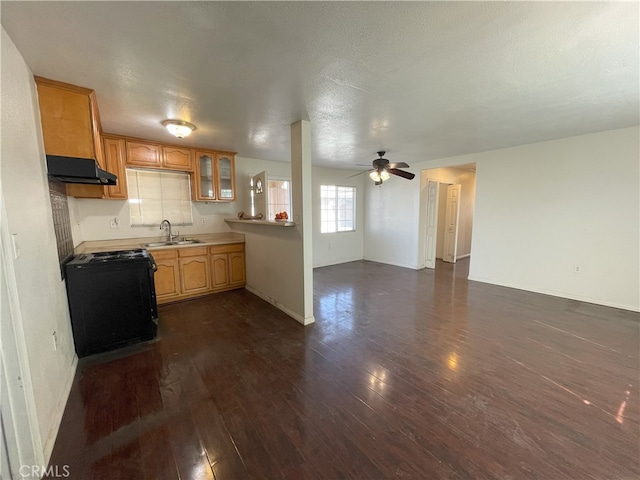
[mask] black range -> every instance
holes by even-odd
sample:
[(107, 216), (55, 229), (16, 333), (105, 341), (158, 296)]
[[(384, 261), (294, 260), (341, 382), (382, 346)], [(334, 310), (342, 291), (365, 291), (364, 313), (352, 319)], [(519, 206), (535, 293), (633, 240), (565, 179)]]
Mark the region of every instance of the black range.
[(81, 254), (74, 257), (65, 267), (66, 283), (75, 347), (79, 357), (112, 350), (131, 344), (156, 338), (158, 316), (154, 282), (154, 273), (157, 268), (152, 256), (146, 250), (140, 249)]

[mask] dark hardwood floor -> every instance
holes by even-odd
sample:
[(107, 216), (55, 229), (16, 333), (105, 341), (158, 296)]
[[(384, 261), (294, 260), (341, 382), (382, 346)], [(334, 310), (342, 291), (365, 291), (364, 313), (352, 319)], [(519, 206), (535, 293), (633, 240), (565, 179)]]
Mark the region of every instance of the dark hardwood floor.
[(467, 281), (468, 260), (454, 265), (440, 263), (436, 270), (416, 271), (369, 262), (355, 262), (314, 270), (316, 323), (306, 328), (243, 289), (162, 307), (159, 337), (155, 342), (81, 360), (50, 464), (69, 467), (72, 479), (336, 479), (341, 478), (464, 479), (636, 479), (640, 477), (639, 320), (637, 313)]

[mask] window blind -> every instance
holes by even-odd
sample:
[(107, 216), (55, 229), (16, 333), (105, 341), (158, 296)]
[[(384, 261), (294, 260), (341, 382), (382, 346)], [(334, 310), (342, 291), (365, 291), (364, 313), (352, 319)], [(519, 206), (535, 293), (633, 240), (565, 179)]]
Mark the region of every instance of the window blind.
[(192, 224), (191, 198), (189, 174), (181, 172), (167, 172), (154, 170), (126, 169), (131, 226), (150, 226), (159, 225), (163, 219), (167, 219), (174, 225), (187, 225)]

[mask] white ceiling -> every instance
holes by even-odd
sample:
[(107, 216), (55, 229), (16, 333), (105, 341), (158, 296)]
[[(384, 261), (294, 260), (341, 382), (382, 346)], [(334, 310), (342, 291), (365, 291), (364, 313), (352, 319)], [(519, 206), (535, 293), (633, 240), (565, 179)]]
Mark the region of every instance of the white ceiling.
[(290, 124), (300, 119), (311, 120), (314, 164), (346, 168), (375, 159), (377, 150), (386, 150), (390, 162), (414, 162), (635, 125), (639, 124), (639, 3), (504, 2), (1, 2), (1, 22), (34, 74), (95, 89), (104, 131), (173, 142), (160, 123), (163, 119), (178, 118), (195, 123), (199, 129), (183, 142), (190, 145), (238, 151), (241, 156), (283, 161), (290, 161)]

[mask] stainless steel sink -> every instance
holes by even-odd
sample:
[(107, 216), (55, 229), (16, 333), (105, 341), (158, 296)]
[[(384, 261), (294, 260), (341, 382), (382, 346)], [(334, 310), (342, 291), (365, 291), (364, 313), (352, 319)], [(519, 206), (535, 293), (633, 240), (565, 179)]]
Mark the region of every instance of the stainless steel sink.
[(168, 242), (157, 242), (142, 244), (145, 247), (154, 247), (167, 246), (175, 244), (174, 242), (170, 242), (166, 241)]
[(173, 245), (185, 245), (202, 243), (202, 240), (192, 239), (186, 239), (182, 240), (169, 241), (159, 242), (155, 242), (142, 244), (143, 246), (148, 248), (151, 247), (172, 246)]

